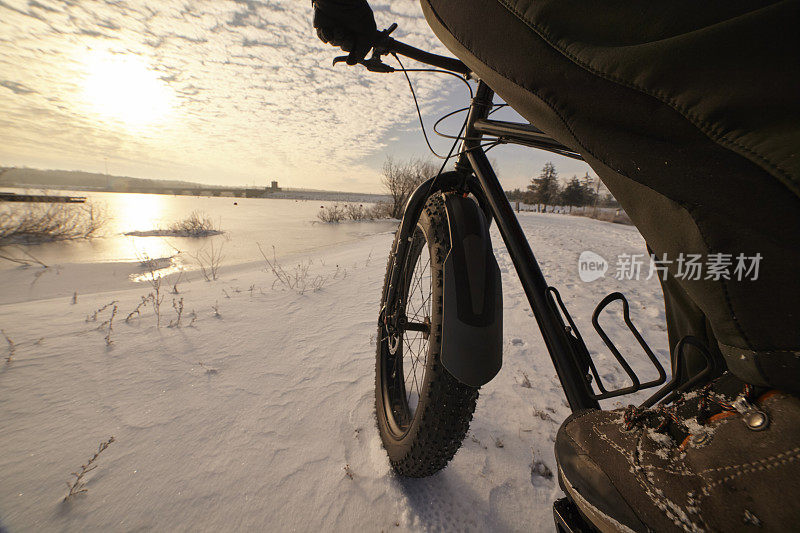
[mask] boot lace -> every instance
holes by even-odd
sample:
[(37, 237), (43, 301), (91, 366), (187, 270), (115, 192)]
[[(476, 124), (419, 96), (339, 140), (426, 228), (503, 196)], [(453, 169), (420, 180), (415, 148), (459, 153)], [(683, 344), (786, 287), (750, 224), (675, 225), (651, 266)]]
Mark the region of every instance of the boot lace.
[[(678, 426), (688, 434), (689, 430), (681, 418), (678, 411), (693, 399), (697, 398), (697, 412), (695, 416), (698, 424), (705, 425), (712, 416), (721, 413), (729, 412), (734, 413), (738, 412), (733, 403), (726, 397), (712, 390), (714, 382), (710, 382), (696, 391), (685, 393), (668, 405), (660, 404), (648, 409), (630, 405), (626, 408), (623, 417), (623, 426), (625, 430), (631, 430), (637, 427), (648, 427), (658, 431), (664, 431), (672, 424)], [(751, 401), (754, 395), (753, 385), (745, 384), (739, 398), (744, 398), (747, 402)]]

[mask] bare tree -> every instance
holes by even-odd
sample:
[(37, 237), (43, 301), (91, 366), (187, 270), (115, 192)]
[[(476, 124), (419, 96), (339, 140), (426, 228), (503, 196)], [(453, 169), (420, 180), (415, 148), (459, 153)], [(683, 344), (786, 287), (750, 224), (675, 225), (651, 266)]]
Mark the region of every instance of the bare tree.
[(384, 163), (382, 182), (391, 199), (391, 218), (401, 218), (406, 203), (412, 192), (422, 183), (434, 175), (437, 169), (431, 162), (419, 159), (413, 159), (403, 162), (397, 162), (389, 156)]

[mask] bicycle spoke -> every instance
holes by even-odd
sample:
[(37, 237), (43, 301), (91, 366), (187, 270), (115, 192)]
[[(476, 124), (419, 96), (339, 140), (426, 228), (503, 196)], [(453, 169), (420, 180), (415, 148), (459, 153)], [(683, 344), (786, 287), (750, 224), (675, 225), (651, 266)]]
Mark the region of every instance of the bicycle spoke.
[[(409, 304), (411, 304), (412, 299), (412, 295), (416, 295), (416, 289), (420, 289), (421, 285), (422, 276), (419, 269), (419, 259), (416, 265), (415, 265), (413, 285), (409, 290)], [(414, 317), (417, 317), (420, 309), (419, 309), (412, 305), (412, 310), (414, 310)]]
[(432, 300), (431, 263), (430, 253), (425, 240), (420, 231), (415, 235), (411, 245), (417, 255), (413, 263), (413, 268), (406, 272), (404, 285), (405, 289), (401, 302), (403, 307), (402, 311), (405, 318), (405, 328), (399, 334), (402, 338), (397, 340), (400, 344), (394, 363), (394, 376), (402, 377), (404, 382), (406, 406), (409, 414), (412, 418), (422, 392), (421, 387), (424, 383), (424, 379), (430, 332), (430, 310)]
[[(420, 292), (420, 296), (422, 297), (424, 303), (425, 297), (422, 287), (422, 282), (418, 283), (418, 287)], [(423, 268), (422, 272), (426, 272), (430, 265), (430, 258), (428, 258), (424, 267)], [(420, 277), (420, 282), (421, 280), (421, 275)]]
[(405, 377), (406, 382), (409, 376), (415, 373), (416, 365), (418, 361), (418, 355), (416, 355), (414, 351), (410, 341), (406, 338), (404, 338), (406, 345), (408, 349), (407, 351), (409, 354), (411, 359), (411, 363), (409, 373)]
[(417, 388), (417, 393), (419, 397), (421, 390), (418, 383), (417, 382), (417, 378), (416, 371), (413, 376), (415, 384), (416, 384)]

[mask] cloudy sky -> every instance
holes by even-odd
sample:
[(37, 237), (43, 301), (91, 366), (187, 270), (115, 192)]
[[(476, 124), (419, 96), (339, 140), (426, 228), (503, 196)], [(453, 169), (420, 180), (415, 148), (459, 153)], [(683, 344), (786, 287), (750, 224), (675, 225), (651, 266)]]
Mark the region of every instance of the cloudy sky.
[[(139, 0), (0, 0), (0, 165), (85, 170), (137, 177), (181, 179), (216, 184), (263, 185), (276, 178), (282, 186), (380, 192), (379, 169), (386, 156), (402, 158), (427, 155), (403, 74), (371, 74), (362, 69), (330, 66), (336, 50), (316, 40), (312, 29), (310, 1), (298, 0), (265, 1)], [(563, 178), (589, 170), (583, 163), (529, 150), (501, 147), (492, 152), (506, 189), (525, 185), (548, 159), (555, 162)], [(394, 37), (430, 51), (447, 53), (426, 25), (417, 1), (372, 2), (379, 28), (398, 22)], [(413, 77), (427, 122), (466, 104), (466, 88), (445, 76), (418, 74)], [(446, 153), (448, 141), (436, 138), (436, 146)], [(458, 121), (444, 123), (458, 129)]]

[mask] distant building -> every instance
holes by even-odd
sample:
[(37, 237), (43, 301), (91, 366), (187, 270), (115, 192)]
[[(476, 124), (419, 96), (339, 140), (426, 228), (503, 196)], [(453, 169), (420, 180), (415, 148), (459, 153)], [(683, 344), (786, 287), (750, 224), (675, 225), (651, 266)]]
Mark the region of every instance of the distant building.
[(273, 193), (282, 190), (278, 185), (278, 181), (272, 180), (270, 187), (258, 188), (254, 188), (256, 187), (246, 189), (245, 196), (249, 198), (262, 198), (267, 197)]

